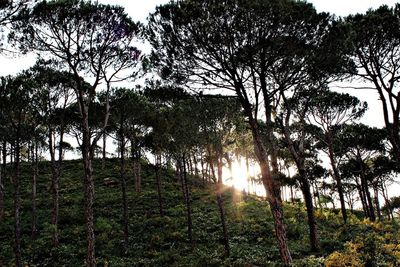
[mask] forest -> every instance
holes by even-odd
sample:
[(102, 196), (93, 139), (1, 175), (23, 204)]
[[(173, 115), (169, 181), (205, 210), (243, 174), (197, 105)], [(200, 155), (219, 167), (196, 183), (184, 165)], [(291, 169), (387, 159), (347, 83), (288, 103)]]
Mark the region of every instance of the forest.
[[(28, 54), (36, 55), (36, 62), (16, 74), (0, 77), (0, 266), (332, 266), (400, 266), (400, 195), (394, 188), (399, 187), (400, 155), (400, 3), (392, 7), (384, 6), (344, 18), (317, 11), (311, 3), (294, 0), (174, 0), (159, 6), (148, 17), (146, 23), (137, 22), (126, 13), (123, 7), (86, 0), (4, 0), (0, 2), (1, 54), (18, 57)], [(369, 104), (353, 95), (361, 89), (379, 104), (382, 127), (363, 124)], [(335, 90), (332, 84), (342, 83), (342, 90)], [(151, 47), (150, 52), (144, 52), (143, 46)]]

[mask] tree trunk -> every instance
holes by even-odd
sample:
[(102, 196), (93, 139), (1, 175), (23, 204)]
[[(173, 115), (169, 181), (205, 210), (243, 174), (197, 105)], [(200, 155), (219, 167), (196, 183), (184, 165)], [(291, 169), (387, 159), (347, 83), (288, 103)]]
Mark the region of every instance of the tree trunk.
[(314, 209), (311, 191), (310, 188), (310, 184), (306, 176), (306, 173), (304, 169), (302, 169), (298, 172), (300, 172), (301, 182), (301, 187), (303, 194), (307, 210), (308, 223), (309, 227), (309, 238), (311, 251), (318, 251), (319, 249), (319, 245), (317, 231), (317, 227), (314, 213)]
[(32, 145), (31, 149), (32, 179), (32, 227), (31, 234), (32, 238), (35, 238), (37, 233), (37, 216), (36, 212), (37, 202), (36, 200), (37, 196), (37, 187), (38, 167), (38, 145), (35, 139), (35, 143)]
[(50, 127), (48, 136), (50, 156), (51, 161), (52, 183), (52, 205), (53, 203), (51, 222), (53, 226), (52, 240), (53, 246), (57, 247), (59, 245), (58, 226), (59, 203), (59, 181), (58, 170), (56, 162), (55, 154), (54, 133), (52, 127), (51, 129)]
[(140, 148), (136, 146), (134, 140), (132, 139), (130, 140), (131, 144), (131, 156), (133, 164), (133, 172), (135, 184), (135, 192), (140, 193), (141, 191), (141, 162), (140, 164), (141, 155)]
[(186, 159), (187, 163), (188, 161), (188, 166), (189, 174), (192, 175), (194, 174), (194, 171), (192, 158), (189, 152), (188, 155)]
[(317, 228), (314, 213), (313, 198), (311, 192), (311, 188), (310, 183), (307, 176), (305, 164), (304, 143), (304, 133), (300, 134), (300, 141), (298, 146), (296, 149), (291, 137), (289, 129), (290, 117), (290, 113), (288, 113), (284, 125), (282, 124), (284, 135), (291, 155), (296, 164), (300, 177), (301, 188), (306, 206), (307, 210), (308, 223), (309, 227), (309, 238), (311, 251), (318, 251), (319, 247), (317, 233)]
[(230, 178), (232, 182), (232, 186), (234, 189), (233, 174), (232, 160), (227, 152), (226, 154), (225, 152), (224, 157), (225, 158), (228, 165), (229, 175), (230, 173)]
[(135, 187), (135, 191), (138, 193), (142, 192), (141, 191), (141, 166), (140, 159), (136, 159), (135, 157), (133, 164), (134, 171)]
[(217, 159), (217, 164), (218, 180), (216, 184), (217, 200), (218, 205), (220, 214), (221, 223), (223, 235), (223, 240), (225, 251), (225, 256), (228, 257), (230, 256), (230, 252), (229, 239), (227, 227), (226, 223), (226, 219), (224, 206), (222, 192), (223, 187), (222, 180), (222, 152), (220, 152), (220, 154)]
[(21, 238), (20, 211), (21, 207), (20, 200), (20, 149), (21, 151), (20, 144), (20, 123), (18, 123), (17, 128), (14, 150), (15, 162), (14, 161), (15, 171), (13, 176), (14, 194), (14, 243), (15, 265), (17, 267), (22, 267), (21, 244)]
[(91, 147), (91, 141), (89, 124), (88, 117), (88, 107), (84, 106), (80, 108), (82, 108), (82, 117), (82, 156), (84, 171), (84, 213), (87, 247), (86, 266), (91, 267), (96, 267), (95, 248), (94, 220), (93, 215), (94, 187), (92, 162), (93, 154)]
[(183, 164), (181, 159), (178, 159), (177, 162), (177, 167), (176, 165), (177, 171), (177, 175), (179, 182), (180, 180), (181, 186), (181, 191), (183, 199), (183, 201), (185, 204), (186, 206), (186, 201), (187, 197), (186, 195), (184, 182), (183, 175)]
[(155, 156), (156, 179), (157, 187), (158, 198), (159, 208), (159, 212), (160, 216), (164, 216), (163, 208), (163, 204), (161, 186), (161, 179), (160, 175), (161, 161), (161, 155), (157, 154)]
[(341, 178), (339, 172), (337, 168), (334, 152), (333, 148), (333, 144), (331, 134), (329, 131), (327, 135), (328, 145), (328, 154), (333, 172), (333, 177), (336, 182), (336, 185), (339, 196), (341, 207), (341, 211), (343, 219), (346, 224), (347, 221), (347, 216), (344, 196), (342, 183)]
[(312, 184), (313, 189), (315, 198), (315, 204), (316, 206), (318, 202), (318, 207), (321, 211), (322, 209), (322, 207), (320, 197), (320, 193), (317, 185), (317, 181), (314, 181)]
[(190, 243), (192, 250), (194, 247), (193, 231), (192, 214), (192, 209), (191, 204), (190, 193), (188, 188), (187, 173), (187, 165), (186, 158), (185, 154), (182, 154), (182, 164), (183, 168), (181, 173), (182, 175), (181, 176), (182, 182), (181, 182), (183, 189), (186, 207), (187, 213), (188, 234), (189, 243)]
[[(120, 156), (121, 171), (120, 176), (121, 174), (121, 181), (122, 197), (123, 211), (124, 241), (124, 251), (126, 255), (128, 253), (129, 233), (129, 223), (128, 206), (126, 190), (125, 166), (125, 141), (124, 139), (122, 126), (121, 126), (120, 133), (120, 150), (121, 158)], [(121, 124), (122, 125), (122, 121)]]
[(382, 221), (382, 217), (380, 204), (379, 199), (379, 193), (378, 186), (374, 186), (374, 199), (376, 208), (379, 221)]
[(383, 182), (381, 186), (382, 192), (382, 194), (384, 198), (386, 207), (387, 207), (388, 211), (388, 219), (390, 220), (394, 220), (393, 208), (392, 207), (388, 194), (388, 190), (385, 184)]
[(2, 167), (1, 169), (3, 177), (4, 178), (6, 177), (7, 163), (7, 145), (6, 141), (3, 141), (2, 150)]
[(207, 165), (205, 168), (204, 163), (203, 155), (200, 155), (200, 159), (201, 171), (201, 176), (203, 184), (207, 183), (206, 182), (206, 177), (205, 177), (207, 170), (206, 171)]
[(102, 148), (102, 170), (106, 169), (105, 168), (106, 160), (106, 136), (107, 138), (105, 131), (102, 136), (103, 145)]
[[(5, 169), (3, 165), (5, 165), (6, 164), (2, 164), (0, 170), (0, 223), (3, 221), (4, 217), (4, 193), (3, 178), (5, 175)], [(4, 147), (0, 147), (0, 159), (3, 154), (4, 156)], [(5, 145), (4, 142), (3, 145)]]
[(250, 172), (249, 162), (249, 158), (246, 154), (245, 160), (246, 168), (246, 175), (247, 191), (247, 195), (250, 195), (251, 194), (250, 190), (251, 186), (250, 187), (251, 183)]
[(369, 217), (371, 221), (375, 221), (376, 219), (373, 202), (372, 201), (371, 194), (370, 194), (367, 182), (364, 166), (364, 163), (362, 159), (359, 151), (357, 149), (357, 159), (360, 167), (361, 185), (363, 191), (368, 203), (368, 209)]
[[(267, 151), (264, 146), (258, 127), (257, 122), (249, 115), (249, 121), (251, 128), (253, 137), (255, 153), (260, 165), (262, 181), (267, 193), (267, 197), (274, 220), (275, 231), (276, 237), (278, 243), (278, 247), (280, 254), (282, 260), (285, 265), (290, 265), (292, 259), (287, 242), (286, 235), (286, 229), (285, 231), (282, 203), (280, 196), (280, 186), (279, 182), (276, 177), (272, 175), (269, 165), (269, 160), (267, 155)], [(248, 111), (247, 113), (251, 115)]]
[(194, 174), (196, 178), (196, 182), (199, 177), (198, 162), (196, 152), (194, 152), (193, 155), (193, 162)]
[(356, 187), (359, 195), (363, 210), (365, 219), (366, 218), (369, 217), (369, 210), (367, 202), (362, 188), (356, 176)]

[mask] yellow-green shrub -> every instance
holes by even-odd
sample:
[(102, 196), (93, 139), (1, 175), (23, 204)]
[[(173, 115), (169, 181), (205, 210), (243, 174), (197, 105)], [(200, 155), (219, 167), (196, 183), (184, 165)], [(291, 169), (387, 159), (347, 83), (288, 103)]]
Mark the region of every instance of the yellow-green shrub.
[(347, 252), (342, 253), (340, 252), (335, 252), (331, 254), (330, 254), (325, 261), (325, 266), (328, 267), (360, 267), (364, 266), (364, 265), (360, 259), (357, 255), (358, 254), (354, 254)]

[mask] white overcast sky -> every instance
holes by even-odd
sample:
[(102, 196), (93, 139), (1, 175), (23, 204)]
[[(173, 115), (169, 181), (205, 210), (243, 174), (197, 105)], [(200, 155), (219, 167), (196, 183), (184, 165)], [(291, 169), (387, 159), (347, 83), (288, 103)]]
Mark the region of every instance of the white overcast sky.
[[(313, 3), (315, 7), (318, 11), (322, 11), (329, 12), (338, 16), (345, 16), (350, 14), (361, 13), (365, 12), (370, 8), (376, 8), (384, 4), (390, 6), (394, 6), (396, 2), (400, 2), (400, 0), (397, 1), (393, 0), (310, 0), (306, 2)], [(156, 6), (162, 4), (169, 2), (168, 0), (98, 0), (98, 2), (107, 4), (120, 5), (125, 7), (127, 13), (135, 20), (145, 21), (145, 19), (150, 12), (153, 12)]]

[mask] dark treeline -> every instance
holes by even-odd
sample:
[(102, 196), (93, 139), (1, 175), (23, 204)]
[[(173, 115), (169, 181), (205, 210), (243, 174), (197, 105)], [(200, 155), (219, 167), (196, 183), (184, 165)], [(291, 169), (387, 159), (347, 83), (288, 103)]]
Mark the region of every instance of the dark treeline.
[[(339, 218), (345, 226), (353, 213), (360, 212), (372, 222), (396, 221), (396, 211), (399, 207), (398, 197), (390, 198), (388, 189), (396, 180), (400, 164), (400, 95), (398, 88), (400, 61), (400, 5), (390, 8), (386, 6), (360, 14), (339, 19), (327, 13), (318, 13), (312, 5), (303, 1), (273, 0), (174, 1), (158, 7), (149, 17), (147, 26), (132, 20), (121, 7), (77, 0), (57, 1), (20, 1), (0, 2), (0, 23), (2, 30), (11, 29), (1, 52), (5, 53), (10, 45), (20, 54), (31, 52), (39, 54), (34, 66), (13, 76), (2, 77), (0, 83), (0, 223), (5, 222), (6, 198), (12, 198), (13, 240), (15, 266), (25, 265), (21, 243), (25, 237), (21, 228), (21, 165), (29, 164), (31, 171), (31, 239), (41, 236), (37, 213), (37, 186), (39, 174), (39, 161), (49, 161), (51, 172), (51, 243), (56, 248), (61, 245), (59, 224), (60, 202), (65, 152), (75, 149), (66, 140), (75, 137), (84, 173), (82, 185), (86, 252), (85, 266), (96, 266), (94, 216), (93, 212), (95, 185), (93, 175), (93, 159), (102, 157), (104, 170), (110, 150), (106, 142), (112, 140), (117, 146), (124, 253), (129, 254), (131, 229), (128, 193), (133, 190), (140, 196), (142, 189), (142, 165), (147, 156), (154, 163), (155, 190), (157, 194), (158, 216), (165, 217), (166, 195), (162, 173), (163, 168), (173, 169), (180, 184), (186, 219), (187, 241), (192, 250), (196, 247), (193, 221), (192, 190), (199, 185), (213, 185), (218, 211), (224, 258), (231, 255), (229, 228), (224, 199), (223, 171), (229, 172), (232, 179), (234, 162), (246, 161), (248, 194), (254, 182), (264, 186), (273, 221), (276, 243), (283, 265), (290, 265), (293, 261), (285, 225), (284, 201), (296, 202), (293, 190), (301, 191), (307, 215), (309, 250), (314, 253), (322, 251), (315, 211), (331, 208), (340, 210)], [(385, 127), (381, 129), (359, 123), (367, 109), (367, 103), (351, 95), (353, 88), (340, 93), (329, 89), (333, 82), (360, 81), (379, 95)], [(138, 41), (148, 41), (152, 47), (151, 55), (144, 55), (135, 45)], [(248, 170), (253, 161), (260, 167), (260, 177), (251, 177)], [(128, 170), (133, 173), (134, 188), (128, 188)], [(145, 85), (136, 86), (136, 81), (145, 76)]]

